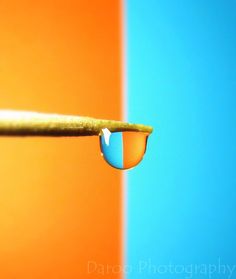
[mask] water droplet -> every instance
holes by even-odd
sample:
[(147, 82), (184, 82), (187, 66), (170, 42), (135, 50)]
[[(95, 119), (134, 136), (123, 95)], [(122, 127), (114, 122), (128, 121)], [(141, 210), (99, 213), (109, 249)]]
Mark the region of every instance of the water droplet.
[(145, 154), (148, 136), (149, 134), (145, 133), (132, 131), (114, 132), (111, 133), (107, 128), (104, 128), (100, 137), (100, 145), (102, 154), (107, 163), (115, 168), (120, 169), (128, 169), (133, 167), (137, 165), (142, 159)]

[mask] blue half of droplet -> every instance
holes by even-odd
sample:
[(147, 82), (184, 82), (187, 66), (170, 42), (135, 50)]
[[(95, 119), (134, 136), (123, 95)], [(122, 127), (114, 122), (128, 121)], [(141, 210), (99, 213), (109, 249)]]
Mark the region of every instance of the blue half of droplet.
[(116, 168), (122, 169), (123, 167), (123, 143), (122, 132), (116, 132), (110, 134), (109, 141), (106, 142), (105, 139), (104, 135), (101, 135), (100, 138), (101, 149), (104, 157), (107, 162), (111, 165)]

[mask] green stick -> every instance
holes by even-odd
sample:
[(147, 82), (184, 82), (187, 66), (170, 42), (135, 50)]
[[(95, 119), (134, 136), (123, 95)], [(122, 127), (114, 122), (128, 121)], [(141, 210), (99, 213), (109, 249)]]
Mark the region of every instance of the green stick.
[(5, 110), (0, 110), (0, 135), (9, 136), (85, 136), (100, 135), (102, 129), (105, 128), (109, 129), (111, 132), (126, 131), (135, 131), (147, 133), (152, 133), (152, 127), (140, 124), (132, 124), (120, 121), (97, 119), (89, 117), (72, 116), (68, 115), (55, 114), (51, 114), (32, 112), (23, 111)]

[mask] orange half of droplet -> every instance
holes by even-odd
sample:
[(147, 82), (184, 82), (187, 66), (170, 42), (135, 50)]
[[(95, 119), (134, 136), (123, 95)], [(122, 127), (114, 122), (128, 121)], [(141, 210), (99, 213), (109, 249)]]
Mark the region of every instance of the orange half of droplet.
[(145, 153), (147, 144), (148, 134), (147, 133), (137, 132), (132, 132), (126, 131), (128, 132), (123, 132), (122, 137), (123, 135), (123, 168), (126, 169), (131, 168), (137, 165), (142, 159)]

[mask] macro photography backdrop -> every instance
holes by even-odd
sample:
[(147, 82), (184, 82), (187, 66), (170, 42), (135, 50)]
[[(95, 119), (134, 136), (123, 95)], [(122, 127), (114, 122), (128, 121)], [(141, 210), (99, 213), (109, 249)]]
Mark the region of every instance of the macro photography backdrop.
[(161, 278), (165, 279), (180, 278), (236, 278), (236, 204), (236, 147), (236, 2), (232, 0), (178, 0), (100, 0), (82, 1), (68, 0), (30, 1), (2, 0), (0, 6), (0, 109), (14, 109), (71, 114), (101, 118), (123, 120), (151, 125), (155, 128), (149, 139), (146, 155), (141, 163), (133, 169), (124, 172), (113, 169), (102, 160), (97, 137), (61, 138), (0, 138), (0, 278), (9, 279), (121, 278), (132, 279)]

